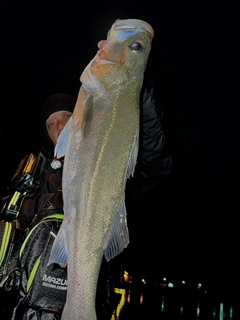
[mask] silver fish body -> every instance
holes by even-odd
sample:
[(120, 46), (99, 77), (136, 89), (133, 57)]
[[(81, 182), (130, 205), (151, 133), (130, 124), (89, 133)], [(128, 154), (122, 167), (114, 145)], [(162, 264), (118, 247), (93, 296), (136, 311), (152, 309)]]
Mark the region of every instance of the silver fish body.
[(106, 45), (97, 53), (83, 72), (80, 79), (82, 83), (73, 115), (59, 137), (55, 152), (58, 157), (65, 155), (63, 174), (63, 189), (64, 211), (65, 217), (61, 228), (55, 240), (49, 263), (55, 262), (64, 267), (67, 263), (68, 281), (67, 298), (62, 316), (62, 320), (96, 320), (95, 302), (98, 277), (103, 253), (108, 261), (121, 252), (129, 243), (125, 203), (125, 191), (126, 181), (134, 172), (138, 151), (139, 125), (139, 97), (153, 36), (153, 29), (149, 24), (141, 20), (133, 19), (115, 21), (110, 30)]

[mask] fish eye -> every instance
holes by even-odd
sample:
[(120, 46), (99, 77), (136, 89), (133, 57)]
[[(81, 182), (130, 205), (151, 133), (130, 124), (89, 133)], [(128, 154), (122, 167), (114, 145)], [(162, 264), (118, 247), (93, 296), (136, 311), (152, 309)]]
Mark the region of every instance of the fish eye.
[(139, 43), (138, 42), (134, 42), (129, 45), (129, 49), (132, 51), (137, 51), (142, 50), (143, 46)]

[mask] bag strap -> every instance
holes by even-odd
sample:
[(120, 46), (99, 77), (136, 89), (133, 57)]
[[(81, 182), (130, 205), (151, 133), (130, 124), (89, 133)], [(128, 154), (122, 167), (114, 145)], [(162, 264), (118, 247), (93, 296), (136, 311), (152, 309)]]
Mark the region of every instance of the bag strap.
[(59, 220), (63, 221), (64, 217), (64, 215), (59, 213), (51, 215), (45, 217), (37, 224), (32, 228), (26, 237), (20, 249), (19, 256), (20, 260), (21, 259), (23, 251), (28, 240), (33, 232), (39, 225), (47, 220)]
[(6, 252), (8, 247), (10, 237), (12, 228), (12, 226), (11, 222), (5, 222), (5, 226), (2, 239), (0, 250), (0, 266), (1, 266), (5, 257)]
[[(4, 260), (9, 244), (10, 238), (13, 230), (14, 231), (16, 229), (20, 229), (20, 226), (18, 220), (14, 220), (10, 222), (4, 222), (1, 224), (4, 228), (3, 234), (1, 238), (2, 238), (0, 249), (0, 268)], [(13, 223), (15, 223), (15, 228), (13, 228)]]

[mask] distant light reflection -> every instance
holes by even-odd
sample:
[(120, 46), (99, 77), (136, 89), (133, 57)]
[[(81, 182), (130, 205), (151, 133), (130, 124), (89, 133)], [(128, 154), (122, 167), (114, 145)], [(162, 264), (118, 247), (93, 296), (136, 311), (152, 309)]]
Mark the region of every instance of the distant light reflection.
[[(159, 294), (160, 303), (158, 307), (161, 314), (171, 312), (166, 306), (168, 306), (168, 301), (173, 297), (172, 292), (174, 293), (179, 292), (180, 306), (179, 312), (181, 317), (184, 316), (186, 304), (188, 303), (188, 298), (187, 301), (185, 295), (188, 289), (186, 288), (190, 288), (190, 294), (193, 289), (190, 285), (183, 280), (178, 283), (172, 282), (163, 277), (159, 282), (155, 282), (151, 280), (147, 277), (138, 279), (138, 287), (140, 283), (139, 290), (131, 290), (136, 282), (125, 270), (123, 278), (125, 282), (121, 284), (127, 289), (116, 288), (114, 289), (115, 293), (120, 295), (119, 301), (117, 306), (112, 315), (111, 320), (117, 320), (122, 319), (120, 316), (123, 308), (127, 302), (129, 305), (131, 301), (131, 295), (134, 294), (133, 300), (136, 304), (137, 309), (143, 305), (145, 309), (145, 298), (147, 297), (146, 301), (149, 301), (148, 297), (149, 289), (157, 290)], [(233, 305), (226, 305), (223, 303), (212, 303), (209, 315), (211, 314), (213, 320), (232, 320), (234, 311)], [(205, 285), (199, 282), (194, 285), (196, 292), (199, 292), (197, 301), (195, 300), (197, 304), (191, 306), (195, 309), (196, 320), (202, 320), (205, 316), (204, 314), (205, 310), (204, 305), (206, 302), (206, 300), (202, 300), (203, 296), (207, 295), (208, 290), (205, 289)], [(138, 298), (139, 303), (136, 303), (136, 293)], [(184, 288), (184, 290), (177, 291), (180, 288)], [(167, 301), (167, 305), (165, 306), (166, 299)], [(180, 295), (184, 292), (184, 296)]]

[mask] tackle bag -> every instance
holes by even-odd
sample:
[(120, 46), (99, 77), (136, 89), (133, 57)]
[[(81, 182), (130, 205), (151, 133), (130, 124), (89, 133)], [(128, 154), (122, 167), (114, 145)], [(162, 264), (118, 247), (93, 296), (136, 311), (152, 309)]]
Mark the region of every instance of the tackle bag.
[[(63, 268), (56, 264), (47, 265), (48, 263), (53, 243), (63, 220), (63, 214), (55, 214), (45, 217), (37, 224), (33, 227), (25, 239), (20, 249), (19, 254), (20, 284), (19, 285), (19, 300), (18, 304), (14, 310), (12, 319), (59, 319), (66, 301), (67, 285), (67, 273), (66, 268)], [(42, 316), (42, 314), (46, 314), (46, 316)]]

